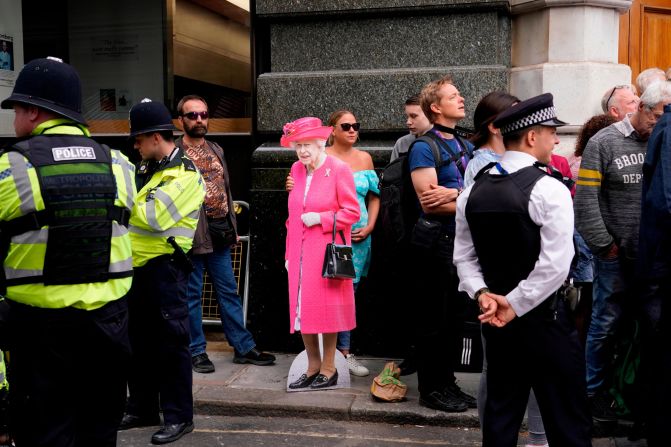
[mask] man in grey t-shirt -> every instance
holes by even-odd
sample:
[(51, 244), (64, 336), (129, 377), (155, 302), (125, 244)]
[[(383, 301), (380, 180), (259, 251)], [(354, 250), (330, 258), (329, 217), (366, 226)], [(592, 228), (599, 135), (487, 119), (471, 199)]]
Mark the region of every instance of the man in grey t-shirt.
[(422, 110), (420, 104), (419, 95), (414, 95), (406, 100), (405, 104), (406, 124), (410, 133), (398, 139), (393, 148), (390, 162), (398, 158), (400, 154), (407, 153), (410, 146), (418, 136), (421, 136), (433, 127), (432, 125)]
[(663, 105), (671, 103), (671, 83), (665, 81), (650, 85), (642, 96), (637, 110), (620, 121), (601, 130), (590, 139), (584, 151), (578, 176), (576, 195), (574, 201), (576, 227), (594, 253), (595, 271), (592, 316), (586, 343), (587, 379), (587, 392), (592, 404), (592, 414), (595, 420), (602, 421), (614, 420), (616, 415), (610, 408), (611, 399), (607, 393), (606, 368), (612, 357), (612, 336), (622, 314), (623, 296), (631, 292), (637, 255), (641, 197), (642, 166), (646, 155), (647, 141), (657, 120), (663, 113)]

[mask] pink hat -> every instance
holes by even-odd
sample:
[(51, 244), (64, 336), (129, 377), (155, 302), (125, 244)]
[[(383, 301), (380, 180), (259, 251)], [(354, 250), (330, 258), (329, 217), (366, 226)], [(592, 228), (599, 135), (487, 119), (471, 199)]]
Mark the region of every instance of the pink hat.
[(284, 134), (281, 138), (280, 143), (282, 147), (291, 147), (291, 142), (310, 140), (328, 140), (329, 137), (333, 129), (329, 126), (323, 126), (322, 122), (319, 118), (311, 117), (303, 117), (284, 125), (283, 130)]

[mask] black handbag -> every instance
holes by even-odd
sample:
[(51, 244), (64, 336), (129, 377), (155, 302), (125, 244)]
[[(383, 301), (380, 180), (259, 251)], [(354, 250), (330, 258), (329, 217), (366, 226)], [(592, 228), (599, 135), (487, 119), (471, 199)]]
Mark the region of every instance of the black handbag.
[(214, 248), (220, 249), (223, 248), (227, 248), (233, 245), (237, 242), (237, 235), (231, 221), (230, 214), (232, 210), (223, 218), (208, 219), (208, 227)]
[(342, 231), (339, 232), (343, 242), (343, 245), (336, 244), (336, 213), (334, 213), (334, 217), (332, 237), (332, 243), (327, 243), (323, 264), (322, 273), (322, 277), (330, 279), (353, 279), (356, 277), (353, 259), (353, 254), (352, 247), (346, 244), (346, 240)]

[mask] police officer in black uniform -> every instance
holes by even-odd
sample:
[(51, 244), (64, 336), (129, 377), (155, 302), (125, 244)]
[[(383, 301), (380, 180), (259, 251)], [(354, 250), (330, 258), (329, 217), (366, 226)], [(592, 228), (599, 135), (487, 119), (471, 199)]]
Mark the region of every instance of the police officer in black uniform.
[(488, 364), (487, 395), (482, 424), (484, 446), (517, 446), (518, 434), (531, 388), (539, 405), (550, 446), (591, 447), (591, 422), (586, 396), (584, 355), (566, 303), (560, 291), (567, 277), (573, 255), (573, 210), (570, 192), (562, 182), (548, 174), (546, 170), (554, 147), (558, 142), (556, 127), (566, 124), (556, 118), (551, 94), (544, 94), (522, 102), (504, 111), (493, 123), (503, 134), (506, 151), (500, 161), (482, 170), (474, 184), (465, 190), (457, 200), (456, 234), (454, 259), (460, 280), (459, 288), (477, 300), (481, 309)]

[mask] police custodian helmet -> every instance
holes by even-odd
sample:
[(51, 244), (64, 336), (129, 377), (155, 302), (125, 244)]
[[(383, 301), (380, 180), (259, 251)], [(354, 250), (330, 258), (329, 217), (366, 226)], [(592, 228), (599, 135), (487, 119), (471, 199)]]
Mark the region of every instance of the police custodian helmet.
[(130, 133), (130, 137), (153, 132), (170, 131), (177, 130), (173, 123), (171, 115), (167, 107), (163, 104), (159, 102), (154, 102), (146, 98), (139, 103), (133, 106), (129, 113)]
[(74, 67), (65, 63), (61, 59), (50, 57), (32, 60), (24, 66), (17, 78), (12, 94), (0, 104), (3, 109), (10, 109), (16, 103), (32, 105), (51, 111), (82, 124), (87, 125), (81, 112), (82, 106), (82, 93), (80, 77)]

